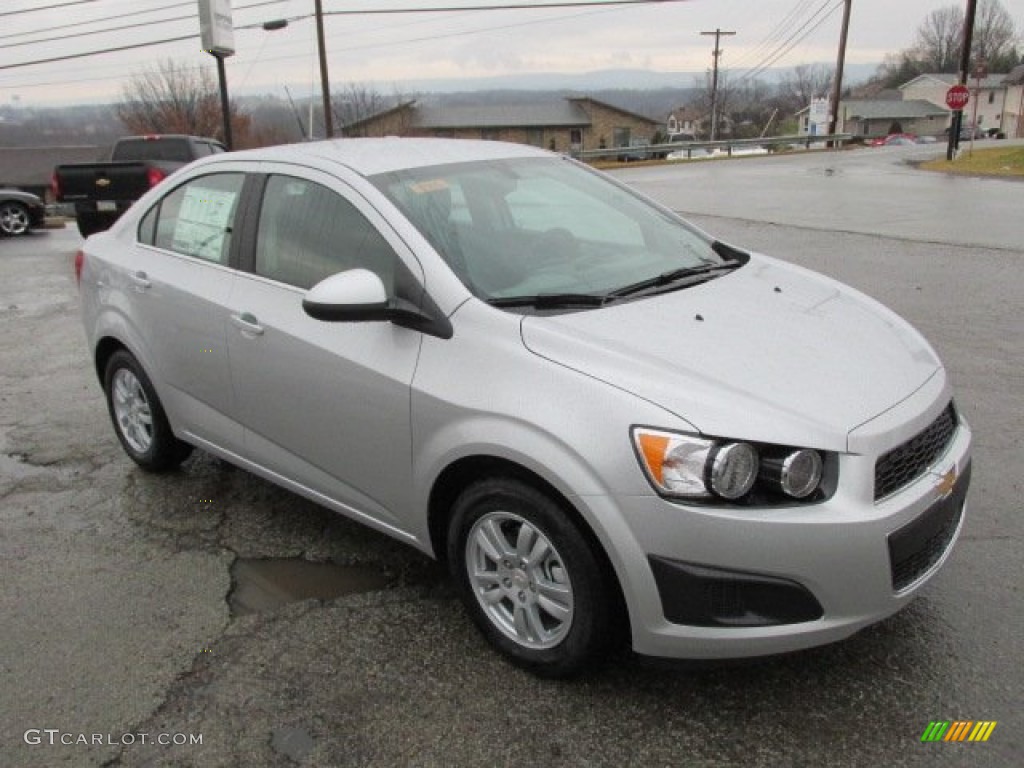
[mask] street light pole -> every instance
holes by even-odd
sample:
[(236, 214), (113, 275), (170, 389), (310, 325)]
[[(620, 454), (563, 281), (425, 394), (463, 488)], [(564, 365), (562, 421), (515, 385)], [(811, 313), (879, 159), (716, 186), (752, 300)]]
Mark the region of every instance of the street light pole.
[(233, 139), (227, 83), (226, 72), (224, 61), (224, 55), (216, 52), (211, 54), (216, 58), (220, 91), (221, 108), (223, 123), (224, 141), (225, 147), (229, 150), (233, 150)]
[(333, 117), (331, 107), (328, 71), (325, 49), (322, 4), (322, 0), (315, 0), (315, 11), (322, 94), (324, 114), (325, 134), (328, 139), (333, 137)]

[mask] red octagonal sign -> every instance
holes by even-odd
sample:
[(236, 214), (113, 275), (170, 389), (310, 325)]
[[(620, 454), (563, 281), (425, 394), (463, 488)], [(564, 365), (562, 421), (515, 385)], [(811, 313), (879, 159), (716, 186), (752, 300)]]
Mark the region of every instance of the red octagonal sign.
[(962, 110), (967, 104), (969, 100), (969, 89), (964, 85), (953, 85), (947, 92), (945, 100), (948, 107), (953, 110)]

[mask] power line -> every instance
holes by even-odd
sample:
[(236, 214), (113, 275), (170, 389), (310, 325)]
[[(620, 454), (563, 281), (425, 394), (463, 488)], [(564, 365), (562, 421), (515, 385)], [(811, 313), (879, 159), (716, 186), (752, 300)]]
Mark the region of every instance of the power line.
[[(424, 8), (377, 9), (324, 12), (324, 15), (368, 15), (391, 14), (428, 13), (464, 11), (494, 11), (580, 7), (646, 5), (687, 2), (692, 0), (567, 0), (563, 2), (553, 2), (537, 4), (514, 3), (499, 5), (473, 6), (436, 6)], [(68, 54), (29, 61), (0, 65), (0, 71), (56, 62), (79, 59), (97, 55), (120, 52), (197, 38), (198, 34), (187, 35), (78, 53)], [(267, 1), (239, 7), (239, 10), (278, 4), (287, 0), (267, 0)], [(76, 0), (76, 2), (95, 2), (98, 0)]]
[(12, 16), (29, 13), (86, 4), (97, 2), (99, 0), (73, 0), (70, 2), (62, 3), (17, 10), (13, 11), (0, 12), (0, 17)]
[(734, 69), (744, 68), (747, 64), (755, 62), (773, 46), (790, 30), (800, 17), (815, 0), (799, 0), (783, 17), (759, 44), (743, 53), (736, 59), (732, 65)]
[[(736, 81), (737, 85), (756, 76), (767, 69), (784, 56), (815, 31), (842, 5), (843, 0), (826, 0), (810, 17), (770, 54), (757, 65), (746, 70)], [(823, 16), (815, 22), (815, 18), (819, 16), (824, 11)], [(825, 10), (830, 3), (834, 3), (832, 8)]]
[[(56, 25), (29, 31), (25, 31), (0, 35), (0, 39), (7, 39), (28, 36), (93, 25), (107, 21), (128, 18), (186, 6), (195, 7), (195, 1), (191, 0), (187, 2), (181, 2), (159, 7), (119, 14), (115, 16), (97, 17), (89, 20)], [(151, 23), (158, 23), (164, 20), (157, 20)]]
[(110, 27), (104, 29), (59, 35), (52, 37), (12, 43), (0, 44), (0, 48), (12, 48), (59, 40), (105, 34), (141, 27), (150, 27), (158, 23), (167, 23), (185, 20), (192, 20), (196, 18), (195, 14), (180, 16), (145, 22), (137, 22), (125, 25)]

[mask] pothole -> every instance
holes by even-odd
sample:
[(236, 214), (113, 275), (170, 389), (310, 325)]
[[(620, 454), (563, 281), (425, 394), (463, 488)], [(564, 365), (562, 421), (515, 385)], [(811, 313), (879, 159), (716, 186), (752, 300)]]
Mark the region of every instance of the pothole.
[(379, 569), (365, 566), (343, 566), (332, 563), (315, 563), (299, 558), (259, 559), (238, 558), (231, 568), (233, 588), (229, 596), (229, 606), (233, 617), (272, 610), (288, 603), (309, 599), (332, 599), (346, 595), (385, 589), (393, 579)]

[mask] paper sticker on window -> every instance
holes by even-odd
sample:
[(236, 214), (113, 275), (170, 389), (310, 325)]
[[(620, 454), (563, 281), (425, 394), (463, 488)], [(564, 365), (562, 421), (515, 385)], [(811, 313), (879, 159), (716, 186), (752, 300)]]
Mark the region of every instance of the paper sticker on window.
[(229, 224), (238, 192), (209, 188), (193, 185), (185, 190), (174, 232), (173, 245), (174, 249), (193, 256), (216, 262), (222, 262), (225, 256), (224, 249), (225, 239), (229, 232)]
[(448, 189), (449, 185), (447, 181), (443, 179), (432, 179), (413, 183), (409, 185), (409, 189), (416, 194), (423, 194)]

